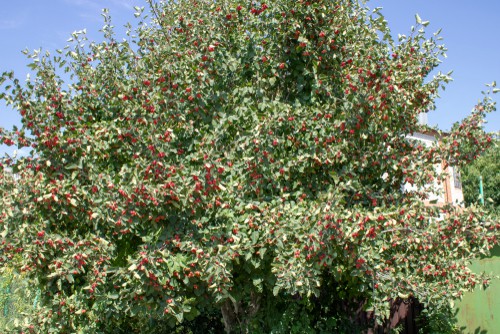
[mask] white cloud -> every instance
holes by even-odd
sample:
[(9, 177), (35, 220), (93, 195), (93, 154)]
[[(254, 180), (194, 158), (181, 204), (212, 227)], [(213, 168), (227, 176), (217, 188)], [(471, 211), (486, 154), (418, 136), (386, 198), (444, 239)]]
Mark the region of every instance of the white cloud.
[(95, 9), (110, 8), (108, 7), (116, 8), (120, 7), (131, 10), (136, 5), (143, 3), (136, 0), (100, 0), (102, 1), (96, 0), (64, 0), (67, 4), (73, 5)]
[(11, 19), (6, 19), (0, 20), (0, 30), (8, 30), (15, 29), (21, 27), (24, 23), (24, 18), (13, 18)]
[(87, 0), (64, 0), (67, 4), (72, 5), (74, 5), (84, 7), (90, 7), (94, 8), (96, 7), (100, 8), (99, 1)]
[(134, 6), (134, 1), (113, 0), (109, 0), (113, 5), (117, 6), (121, 6), (127, 9), (132, 10)]

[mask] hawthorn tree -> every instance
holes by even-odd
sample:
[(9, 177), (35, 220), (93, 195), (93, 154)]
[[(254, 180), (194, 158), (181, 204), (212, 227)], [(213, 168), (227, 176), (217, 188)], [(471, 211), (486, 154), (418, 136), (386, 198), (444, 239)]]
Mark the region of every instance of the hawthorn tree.
[[(159, 332), (188, 320), (197, 325), (190, 330), (236, 331), (285, 333), (331, 331), (340, 327), (339, 302), (358, 300), (371, 312), (372, 326), (383, 323), (390, 313), (390, 299), (416, 297), (433, 312), (466, 291), (487, 283), (487, 276), (473, 274), (466, 265), (497, 243), (499, 224), (486, 219), (481, 209), (423, 205), (432, 187), (447, 177), (434, 166), (441, 164), (463, 165), (473, 160), (477, 151), (487, 149), (490, 139), (481, 128), (482, 117), (496, 107), (488, 95), (456, 129), (429, 148), (407, 138), (420, 129), (418, 114), (432, 110), (440, 87), (450, 79), (445, 75), (427, 76), (437, 67), (445, 51), (437, 35), (427, 39), (420, 17), (409, 35), (394, 41), (379, 9), (371, 11), (364, 3), (352, 0), (271, 0), (267, 2), (183, 0), (149, 4), (147, 11), (137, 7), (138, 29), (127, 31), (128, 39), (117, 41), (106, 11), (102, 43), (89, 43), (83, 34), (74, 33), (74, 44), (52, 55), (30, 54), (35, 78), (22, 83), (10, 73), (2, 74), (3, 99), (22, 115), (22, 128), (1, 131), (1, 143), (32, 149), (31, 156), (3, 157), (0, 184), (1, 259), (3, 266), (22, 272), (42, 291), (38, 309), (10, 329), (27, 333), (86, 333)], [(403, 192), (403, 184), (415, 186)]]

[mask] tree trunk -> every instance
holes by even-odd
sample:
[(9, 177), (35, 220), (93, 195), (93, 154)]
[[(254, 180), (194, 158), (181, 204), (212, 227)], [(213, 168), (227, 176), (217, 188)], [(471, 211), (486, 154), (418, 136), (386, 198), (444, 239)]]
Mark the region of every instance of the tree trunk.
[(237, 301), (233, 299), (227, 299), (221, 306), (221, 311), (223, 318), (226, 333), (230, 334), (231, 333), (238, 329), (240, 333), (248, 333), (249, 329), (248, 327), (252, 319), (257, 313), (260, 308), (260, 304), (261, 296), (253, 291), (250, 294), (250, 299), (246, 305), (243, 305), (242, 301)]

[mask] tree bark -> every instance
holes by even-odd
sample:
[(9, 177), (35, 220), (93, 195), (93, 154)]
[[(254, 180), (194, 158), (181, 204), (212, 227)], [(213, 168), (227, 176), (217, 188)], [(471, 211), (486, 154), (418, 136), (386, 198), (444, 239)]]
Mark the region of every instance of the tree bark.
[(243, 306), (241, 301), (237, 301), (228, 299), (221, 305), (221, 311), (223, 318), (226, 333), (231, 334), (235, 329), (239, 328), (240, 333), (248, 333), (249, 329), (248, 327), (253, 317), (258, 313), (260, 306), (261, 296), (253, 291), (250, 294), (250, 299), (247, 304), (248, 305)]

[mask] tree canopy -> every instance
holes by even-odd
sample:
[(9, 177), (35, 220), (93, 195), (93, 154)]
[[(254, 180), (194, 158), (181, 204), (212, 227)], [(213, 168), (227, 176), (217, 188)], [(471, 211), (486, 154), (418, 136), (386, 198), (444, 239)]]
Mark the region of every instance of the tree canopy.
[[(422, 129), (417, 115), (434, 109), (433, 101), (449, 77), (439, 73), (429, 78), (445, 53), (438, 34), (427, 38), (419, 16), (415, 28), (395, 42), (379, 9), (369, 10), (364, 1), (272, 0), (265, 2), (183, 0), (150, 3), (147, 10), (137, 7), (138, 27), (127, 32), (128, 39), (117, 41), (109, 15), (105, 11), (104, 42), (90, 44), (83, 34), (75, 33), (73, 44), (53, 54), (29, 53), (35, 76), (23, 84), (10, 73), (2, 74), (3, 98), (22, 115), (22, 127), (0, 132), (1, 143), (32, 148), (31, 156), (2, 158), (0, 220), (2, 265), (24, 273), (41, 291), (39, 307), (12, 329), (27, 332), (88, 333), (161, 332), (187, 321), (198, 322), (198, 329), (258, 332), (316, 332), (338, 330), (339, 301), (360, 301), (379, 325), (390, 315), (389, 299), (414, 297), (434, 311), (465, 291), (487, 283), (487, 276), (473, 274), (466, 265), (498, 242), (499, 224), (490, 222), (479, 207), (424, 206), (433, 184), (443, 183), (447, 176), (434, 167), (440, 164), (466, 165), (490, 145), (491, 138), (481, 128), (484, 115), (496, 108), (488, 95), (456, 129), (429, 148), (407, 137)], [(402, 192), (404, 183), (415, 186)]]

